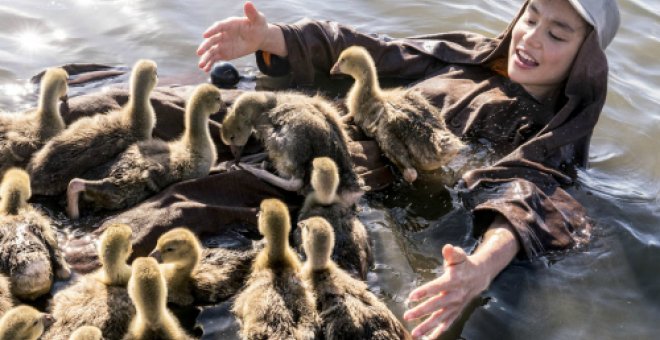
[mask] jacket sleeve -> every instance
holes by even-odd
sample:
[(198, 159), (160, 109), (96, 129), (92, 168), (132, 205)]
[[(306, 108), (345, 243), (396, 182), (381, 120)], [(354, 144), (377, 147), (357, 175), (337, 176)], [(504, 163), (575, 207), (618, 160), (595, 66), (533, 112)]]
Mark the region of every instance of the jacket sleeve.
[(575, 121), (554, 130), (541, 134), (524, 144), (492, 166), (470, 171), (463, 176), (464, 191), (462, 193), (463, 201), (468, 209), (472, 209), (474, 216), (474, 231), (477, 236), (483, 234), (496, 214), (500, 214), (506, 218), (515, 231), (521, 247), (529, 259), (550, 251), (566, 249), (587, 241), (591, 225), (585, 208), (562, 188), (574, 182), (576, 166), (586, 166), (585, 162), (582, 158), (588, 148), (588, 141), (593, 128), (592, 119), (582, 116)]
[(314, 21), (305, 19), (291, 25), (279, 25), (283, 32), (288, 52), (286, 59), (260, 51), (256, 52), (257, 64), (262, 72), (271, 76), (280, 76), (291, 74), (293, 82), (298, 85), (310, 85), (314, 82), (315, 72), (319, 72), (327, 75), (340, 54), (345, 48), (355, 45), (359, 45), (367, 48), (374, 59), (380, 77), (394, 77), (402, 79), (420, 79), (444, 63), (433, 54), (433, 43), (424, 39), (418, 40), (413, 38), (403, 39), (393, 39), (383, 36), (362, 34), (349, 27), (330, 21)]
[[(478, 236), (484, 234), (497, 213), (503, 216), (513, 228), (524, 254), (529, 258), (533, 258), (550, 251), (566, 249), (587, 241), (591, 225), (584, 207), (569, 194), (555, 181), (549, 177), (538, 174), (535, 179), (512, 178), (500, 180), (495, 175), (488, 179), (483, 178), (467, 186), (463, 199), (466, 207), (472, 209), (474, 217), (474, 234)], [(488, 176), (490, 171), (497, 173), (500, 169), (496, 168), (479, 170), (479, 176)], [(507, 171), (524, 171), (529, 173), (534, 170), (511, 168)]]

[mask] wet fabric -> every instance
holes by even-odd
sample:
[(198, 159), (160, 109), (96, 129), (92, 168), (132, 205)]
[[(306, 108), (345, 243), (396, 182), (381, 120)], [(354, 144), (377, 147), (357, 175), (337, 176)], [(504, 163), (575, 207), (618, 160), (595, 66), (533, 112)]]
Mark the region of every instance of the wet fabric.
[(521, 87), (502, 74), (502, 64), (506, 61), (513, 25), (525, 10), (526, 4), (504, 32), (496, 38), (490, 38), (467, 32), (454, 32), (399, 39), (364, 34), (334, 22), (305, 20), (291, 25), (281, 25), (288, 51), (286, 60), (271, 54), (267, 66), (263, 52), (257, 52), (258, 65), (264, 73), (274, 76), (290, 74), (292, 86), (312, 86), (318, 77), (327, 75), (343, 49), (353, 45), (365, 46), (372, 55), (381, 78), (395, 77), (417, 81), (412, 86), (421, 89), (441, 111), (449, 129), (465, 140), (490, 146), (502, 157), (491, 166), (476, 169), (465, 174), (459, 184), (465, 206), (474, 212), (475, 231), (478, 236), (483, 233), (497, 213), (503, 215), (514, 227), (525, 254), (530, 257), (552, 250), (565, 249), (576, 244), (591, 227), (585, 209), (564, 190), (575, 181), (575, 167), (586, 167), (590, 139), (605, 101), (608, 69), (606, 57), (600, 48), (597, 33), (592, 30), (581, 47), (563, 89), (563, 96), (554, 104), (538, 102)]

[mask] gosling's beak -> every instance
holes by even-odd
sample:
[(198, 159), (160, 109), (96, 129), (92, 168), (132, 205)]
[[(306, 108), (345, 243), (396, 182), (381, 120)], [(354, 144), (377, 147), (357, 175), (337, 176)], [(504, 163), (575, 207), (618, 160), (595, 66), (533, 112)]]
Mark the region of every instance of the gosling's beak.
[(157, 260), (158, 263), (162, 263), (162, 259), (161, 254), (159, 250), (154, 250), (148, 255), (151, 257)]
[(67, 94), (66, 94), (61, 97), (60, 98), (61, 101), (65, 103), (68, 103), (68, 99), (69, 99)]
[(342, 72), (340, 70), (340, 64), (338, 61), (332, 68), (330, 71), (330, 74), (333, 75), (341, 74)]
[(230, 145), (230, 149), (235, 158), (235, 164), (237, 164), (239, 163), (244, 146)]
[(44, 329), (47, 329), (56, 321), (54, 317), (50, 314), (43, 314), (42, 317), (43, 322), (44, 326)]

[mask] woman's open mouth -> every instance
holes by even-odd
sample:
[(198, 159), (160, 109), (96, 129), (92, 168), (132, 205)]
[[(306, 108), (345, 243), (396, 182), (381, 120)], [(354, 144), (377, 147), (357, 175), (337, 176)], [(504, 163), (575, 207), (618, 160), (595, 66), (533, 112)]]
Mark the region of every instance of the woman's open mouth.
[(539, 64), (534, 58), (524, 51), (517, 47), (515, 55), (516, 56), (515, 61), (515, 62), (517, 66), (523, 69), (530, 69), (539, 66)]

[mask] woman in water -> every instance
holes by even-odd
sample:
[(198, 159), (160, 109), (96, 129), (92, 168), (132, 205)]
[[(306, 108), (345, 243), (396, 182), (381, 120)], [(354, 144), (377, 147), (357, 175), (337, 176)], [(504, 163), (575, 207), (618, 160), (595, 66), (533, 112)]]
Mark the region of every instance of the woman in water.
[(619, 26), (619, 12), (615, 0), (529, 0), (503, 33), (493, 39), (464, 31), (402, 39), (387, 39), (361, 33), (334, 22), (305, 20), (292, 25), (272, 24), (249, 1), (244, 5), (245, 17), (233, 17), (214, 23), (204, 34), (205, 39), (199, 47), (200, 68), (208, 71), (217, 60), (230, 60), (255, 52), (261, 72), (273, 76), (290, 75), (295, 86), (311, 85), (317, 72), (327, 74), (343, 49), (353, 45), (365, 46), (373, 57), (380, 77), (395, 77), (415, 81), (412, 86), (419, 89), (440, 109), (449, 129), (464, 140), (477, 144), (485, 140), (502, 157), (492, 165), (467, 172), (459, 182), (466, 207), (473, 212), (475, 234), (482, 238), (474, 252), (468, 256), (460, 247), (445, 245), (442, 249), (445, 270), (442, 275), (412, 291), (408, 299), (419, 303), (403, 315), (406, 320), (425, 318), (412, 332), (415, 337), (437, 338), (454, 322), (468, 303), (488, 287), (494, 278), (517, 256), (532, 258), (549, 251), (570, 248), (588, 237), (590, 223), (584, 208), (563, 189), (575, 181), (575, 168), (587, 166), (589, 142), (606, 97), (608, 68), (604, 50), (612, 40)]

